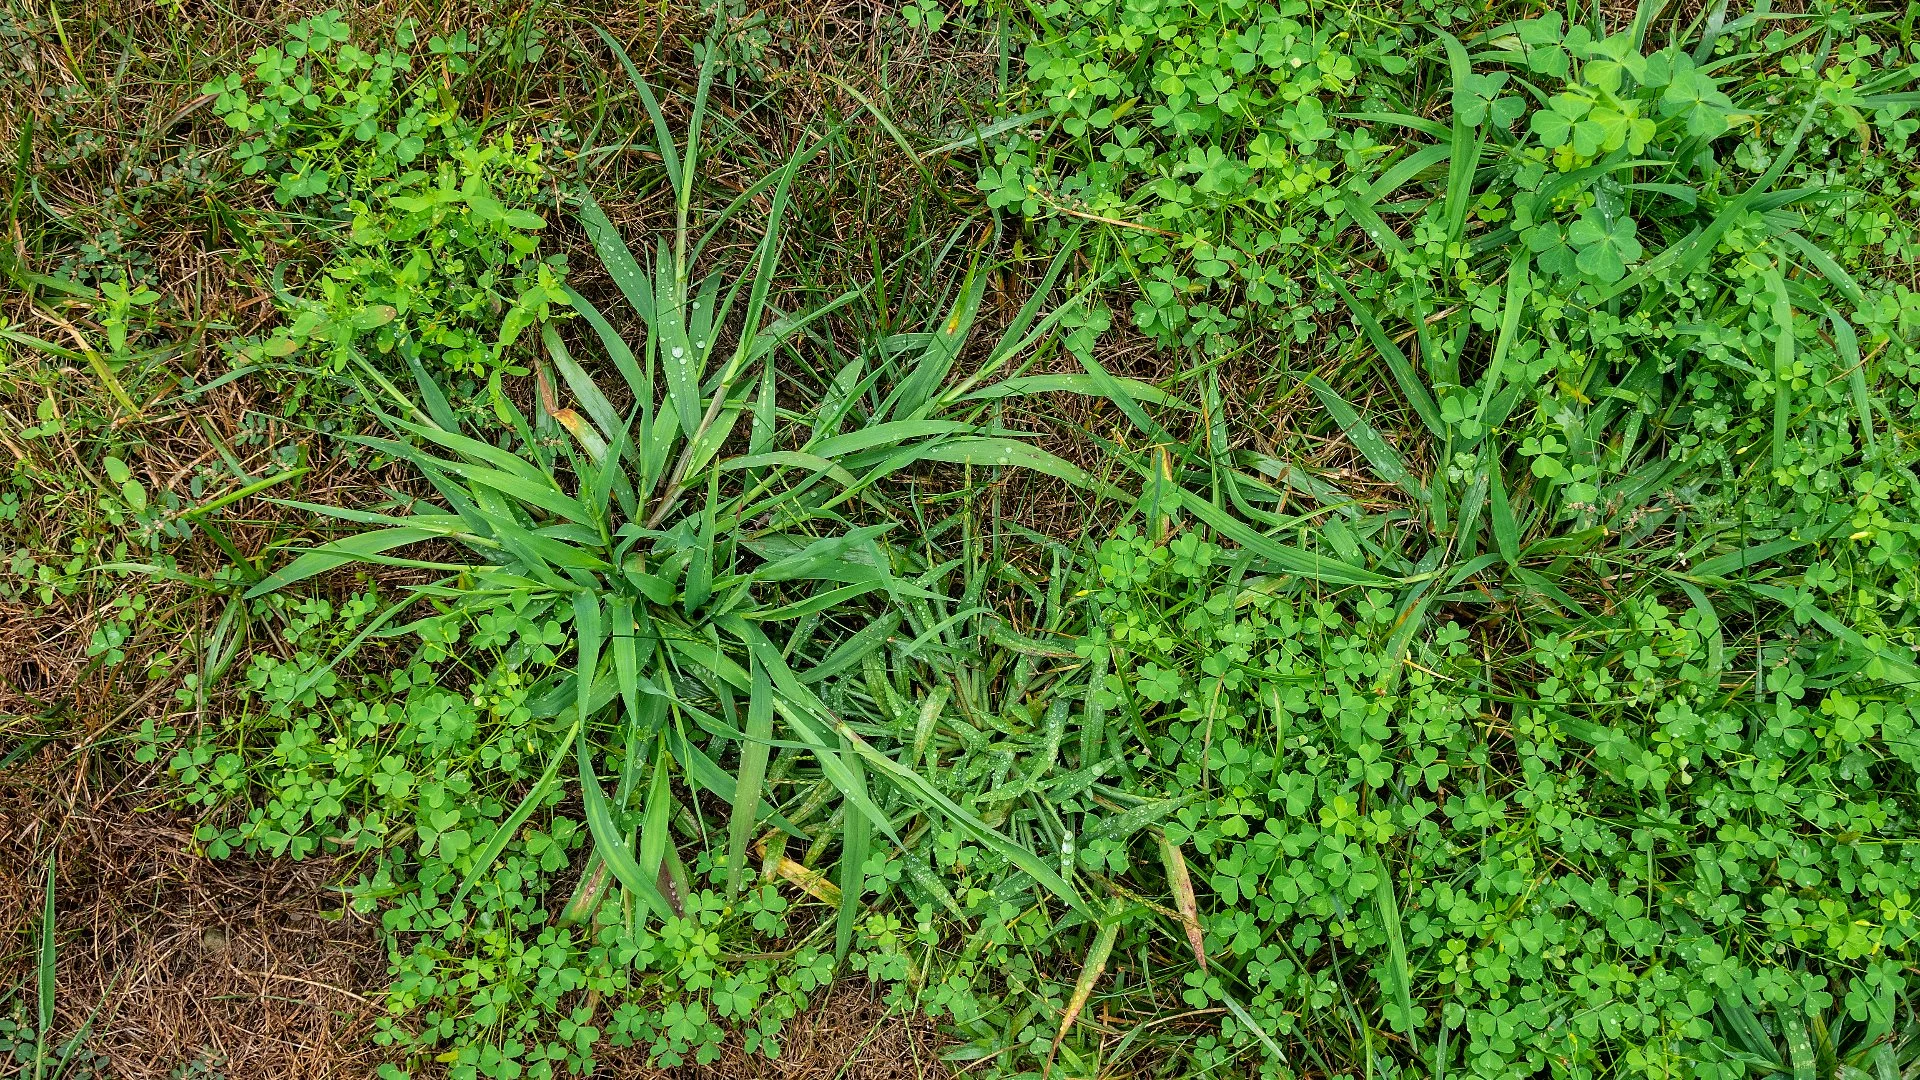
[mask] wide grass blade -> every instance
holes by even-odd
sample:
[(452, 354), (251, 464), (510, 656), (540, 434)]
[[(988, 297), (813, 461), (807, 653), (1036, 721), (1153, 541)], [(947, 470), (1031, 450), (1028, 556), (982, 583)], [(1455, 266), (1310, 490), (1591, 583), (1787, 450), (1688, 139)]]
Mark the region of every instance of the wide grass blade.
[[(638, 864), (640, 870), (648, 880), (662, 885), (662, 870), (672, 858), (669, 823), (673, 802), (671, 791), (669, 765), (671, 761), (663, 738), (653, 764), (643, 816)], [(676, 894), (663, 892), (663, 897), (674, 915), (682, 911), (684, 897)]]
[(1085, 489), (1099, 489), (1103, 486), (1090, 474), (1048, 451), (1010, 438), (977, 436), (951, 439), (911, 449), (916, 460), (979, 466), (1016, 467), (1054, 477)]
[(1517, 567), (1520, 559), (1520, 529), (1510, 503), (1498, 461), (1489, 460), (1489, 518), (1497, 549), (1505, 562), (1511, 567)]
[[(858, 807), (862, 800), (850, 800), (846, 804), (841, 832), (840, 882), (840, 900), (835, 923), (835, 964), (845, 963), (865, 889), (865, 866), (871, 843), (871, 819)], [(865, 796), (865, 774), (859, 757), (843, 736), (842, 748), (853, 783), (861, 795)]]
[(245, 595), (245, 599), (253, 599), (307, 579), (356, 562), (371, 561), (370, 557), (397, 548), (448, 535), (444, 529), (398, 527), (368, 531), (327, 543), (304, 554), (250, 588)]
[(591, 765), (586, 739), (582, 737), (574, 741), (582, 793), (583, 811), (596, 850), (613, 876), (634, 895), (640, 898), (663, 923), (675, 913), (658, 886), (658, 863), (653, 874), (646, 873), (632, 853), (613, 818), (609, 801)]
[(1049, 1051), (1042, 1076), (1050, 1075), (1054, 1059), (1062, 1042), (1087, 1004), (1096, 985), (1104, 970), (1117, 938), (1121, 923), (1119, 919), (1111, 917), (1101, 924), (1087, 954), (1073, 992)]
[[(577, 215), (609, 276), (642, 321), (650, 327), (655, 317), (655, 303), (651, 279), (611, 221), (590, 194), (581, 192), (581, 206)], [(622, 364), (620, 355), (615, 354), (616, 363), (625, 375), (633, 357), (632, 352), (611, 329), (597, 309), (569, 288), (567, 294), (575, 309), (588, 317), (611, 354), (617, 349), (623, 352), (626, 363)]]
[(740, 743), (740, 764), (730, 815), (727, 863), (729, 897), (736, 896), (746, 871), (746, 855), (749, 836), (756, 822), (762, 787), (769, 758), (773, 721), (773, 688), (770, 675), (764, 665), (750, 658), (749, 667), (751, 678), (747, 716), (746, 739)]
[(1379, 881), (1375, 890), (1376, 915), (1386, 935), (1389, 953), (1389, 980), (1402, 1023), (1393, 1026), (1406, 1035), (1410, 1049), (1418, 1053), (1417, 1024), (1412, 999), (1412, 980), (1397, 899), (1389, 866), (1383, 857), (1379, 871)]

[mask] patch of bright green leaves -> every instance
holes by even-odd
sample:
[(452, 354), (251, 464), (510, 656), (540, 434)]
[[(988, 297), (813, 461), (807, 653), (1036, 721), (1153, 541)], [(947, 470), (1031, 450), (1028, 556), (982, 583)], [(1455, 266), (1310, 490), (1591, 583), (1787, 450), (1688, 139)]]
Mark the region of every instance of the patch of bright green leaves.
[[(1726, 678), (1720, 626), (1698, 609), (1629, 595), (1613, 614), (1538, 630), (1492, 655), (1453, 620), (1433, 627), (1395, 661), (1396, 604), (1371, 593), (1349, 609), (1234, 570), (1229, 553), (1185, 535), (1168, 546), (1125, 534), (1101, 547), (1090, 632), (1080, 650), (1106, 661), (1094, 701), (1128, 720), (1150, 756), (1144, 790), (1193, 796), (1161, 828), (1188, 848), (1203, 899), (1209, 968), (1185, 967), (1185, 1004), (1204, 1009), (1237, 995), (1257, 1025), (1290, 1046), (1436, 1074), (1737, 1076), (1748, 1010), (1789, 1018), (1842, 1013), (1884, 1034), (1893, 1028), (1915, 935), (1912, 783), (1920, 752), (1913, 701), (1900, 687), (1858, 681), (1816, 692), (1802, 673), (1826, 651), (1818, 634), (1773, 637), (1763, 682)], [(1190, 1062), (1219, 1067), (1261, 1048), (1239, 1017)], [(1381, 1018), (1371, 1049), (1343, 1021), (1352, 1011)]]
[(311, 365), (345, 371), (354, 355), (384, 356), (446, 372), (487, 377), (500, 369), (521, 332), (545, 319), (561, 296), (562, 265), (537, 255), (541, 182), (543, 146), (466, 118), (448, 80), (467, 71), (467, 57), (477, 49), (462, 32), (421, 42), (411, 21), (403, 22), (379, 51), (361, 49), (338, 11), (289, 25), (283, 43), (257, 51), (250, 67), (204, 87), (219, 114), (240, 136), (234, 152), (243, 173), (267, 183), (290, 228), (304, 231), (319, 225), (331, 246), (317, 275), (281, 294), (292, 318), (253, 350), (256, 360), (279, 359), (303, 352)]

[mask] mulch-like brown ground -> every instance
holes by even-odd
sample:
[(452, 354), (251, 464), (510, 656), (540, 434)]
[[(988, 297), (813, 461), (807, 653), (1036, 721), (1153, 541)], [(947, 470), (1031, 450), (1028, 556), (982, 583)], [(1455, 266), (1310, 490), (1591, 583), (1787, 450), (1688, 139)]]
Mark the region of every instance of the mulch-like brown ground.
[[(91, 1021), (88, 1051), (99, 1058), (99, 1080), (156, 1080), (208, 1076), (239, 1080), (356, 1080), (374, 1075), (380, 1052), (369, 1040), (387, 967), (375, 925), (345, 911), (329, 880), (336, 867), (326, 860), (211, 860), (193, 853), (190, 822), (126, 796), (94, 801), (79, 762), (48, 753), (28, 756), (0, 770), (0, 1012), (15, 991), (31, 1005), (48, 855), (54, 855), (58, 954), (56, 1043)], [(846, 984), (790, 1025), (781, 1061), (748, 1056), (736, 1045), (716, 1064), (666, 1071), (652, 1067), (635, 1051), (610, 1051), (592, 1075), (627, 1080), (867, 1080), (947, 1077), (938, 1036), (926, 1020), (891, 1015), (864, 985)], [(0, 1052), (0, 1079), (23, 1074)]]
[(372, 926), (340, 913), (338, 894), (327, 890), (327, 862), (214, 861), (192, 854), (190, 826), (165, 810), (147, 811), (124, 797), (93, 805), (75, 790), (87, 787), (74, 766), (32, 759), (12, 765), (0, 779), (0, 985), (31, 984), (48, 855), (54, 856), (58, 961), (56, 1030), (60, 1040), (92, 1019), (91, 1049), (109, 1059), (113, 1078), (171, 1078), (201, 1060), (226, 1077), (344, 1078), (372, 1075), (372, 1047), (362, 1042), (378, 1003), (366, 992), (379, 986), (386, 966)]

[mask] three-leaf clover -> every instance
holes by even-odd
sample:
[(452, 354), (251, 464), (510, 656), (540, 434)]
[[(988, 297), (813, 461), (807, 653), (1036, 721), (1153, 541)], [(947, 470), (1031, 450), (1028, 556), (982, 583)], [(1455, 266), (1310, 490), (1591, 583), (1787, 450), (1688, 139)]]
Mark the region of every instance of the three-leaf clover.
[(1609, 222), (1597, 209), (1589, 207), (1579, 219), (1570, 224), (1567, 235), (1569, 242), (1577, 249), (1576, 264), (1580, 271), (1602, 282), (1611, 284), (1624, 276), (1627, 266), (1639, 260), (1644, 251), (1636, 236), (1637, 226), (1631, 218), (1622, 216)]
[(1662, 96), (1661, 111), (1666, 116), (1685, 116), (1688, 134), (1696, 137), (1711, 138), (1725, 132), (1729, 126), (1727, 116), (1733, 107), (1730, 98), (1719, 90), (1714, 79), (1699, 70), (1688, 55), (1682, 53), (1673, 58), (1671, 78)]

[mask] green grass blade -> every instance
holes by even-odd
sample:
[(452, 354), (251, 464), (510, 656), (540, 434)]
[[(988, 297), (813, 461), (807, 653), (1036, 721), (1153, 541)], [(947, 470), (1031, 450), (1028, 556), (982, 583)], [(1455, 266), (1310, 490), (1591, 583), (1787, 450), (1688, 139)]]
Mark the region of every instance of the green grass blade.
[(568, 495), (549, 477), (537, 482), (518, 475), (478, 465), (451, 462), (446, 464), (449, 472), (474, 484), (482, 484), (523, 503), (577, 523), (591, 527), (594, 523), (594, 516), (587, 507)]
[(1864, 361), (1859, 346), (1857, 334), (1849, 321), (1832, 307), (1827, 307), (1827, 312), (1837, 350), (1843, 363), (1847, 366), (1850, 394), (1858, 417), (1860, 437), (1869, 458), (1877, 458), (1879, 452), (1874, 430), (1875, 426)]
[(705, 57), (699, 68), (695, 95), (688, 121), (685, 147), (682, 162), (682, 183), (678, 189), (677, 262), (683, 280), (688, 267), (688, 216), (692, 195), (692, 180), (698, 174), (699, 142), (718, 53), (720, 27), (718, 23), (709, 35), (704, 49)]
[(614, 595), (607, 601), (607, 614), (611, 630), (608, 640), (613, 660), (614, 674), (626, 716), (626, 725), (630, 728), (640, 722), (643, 708), (639, 683), (639, 650), (635, 635), (637, 631), (633, 599)]
[(498, 859), (513, 836), (550, 793), (557, 777), (559, 767), (582, 724), (578, 717), (557, 746), (538, 780), (494, 832), (486, 845), (475, 858), (467, 874), (449, 902), (450, 907), (457, 906)]
[(861, 595), (888, 587), (886, 582), (877, 578), (818, 592), (802, 600), (776, 607), (740, 612), (741, 617), (760, 623), (788, 621), (836, 608)]
[[(848, 560), (858, 560), (857, 564), (871, 571), (883, 565), (873, 542), (894, 528), (890, 523), (853, 529), (821, 538), (766, 563), (754, 571), (753, 576), (756, 581), (769, 582), (812, 579), (825, 572), (844, 568)], [(753, 549), (758, 552), (779, 553), (757, 543)], [(836, 576), (829, 580), (842, 580)]]
[[(653, 407), (654, 389), (650, 380), (638, 365), (632, 349), (611, 325), (599, 310), (582, 296), (568, 288), (565, 291), (571, 305), (593, 328), (603, 347), (635, 398), (636, 404), (644, 413)], [(643, 295), (647, 308), (639, 313), (641, 318), (650, 324), (653, 317), (651, 291), (649, 287)], [(633, 273), (638, 274), (637, 265)], [(639, 309), (637, 301), (634, 306)]]
[[(835, 964), (843, 964), (849, 951), (855, 924), (859, 915), (866, 886), (865, 866), (871, 843), (871, 819), (859, 809), (859, 801), (849, 800), (846, 805), (841, 834), (842, 847), (839, 878), (840, 900), (835, 922)], [(865, 775), (858, 755), (847, 740), (842, 739), (843, 754), (857, 790), (865, 794)]]
[(1144, 411), (1124, 384), (1115, 378), (1092, 355), (1082, 355), (1079, 360), (1098, 394), (1113, 402), (1141, 433), (1154, 442), (1175, 442), (1170, 435)]
[(1412, 998), (1412, 980), (1399, 909), (1389, 865), (1382, 857), (1374, 899), (1377, 917), (1386, 935), (1389, 952), (1389, 980), (1400, 1016), (1400, 1022), (1393, 1025), (1395, 1030), (1406, 1034), (1410, 1051), (1418, 1052), (1417, 1025)]
[(371, 561), (370, 557), (395, 548), (446, 535), (443, 530), (405, 527), (372, 530), (331, 542), (301, 555), (281, 569), (250, 588), (244, 597), (251, 599), (273, 592), (292, 584), (355, 562)]
[[(1046, 450), (1014, 439), (982, 436), (956, 438), (910, 448), (911, 461), (931, 461), (980, 467), (999, 466), (1023, 468), (1062, 480), (1084, 489), (1101, 490), (1104, 486), (1087, 472)], [(907, 463), (890, 458), (888, 465), (897, 468)]]
[(1081, 727), (1080, 766), (1086, 768), (1105, 757), (1105, 706), (1101, 697), (1111, 661), (1111, 650), (1107, 648), (1096, 648), (1091, 658)]
[(48, 1057), (47, 1052), (54, 1022), (57, 968), (57, 955), (55, 898), (56, 856), (49, 852), (46, 867), (46, 879), (43, 897), (36, 975), (36, 999), (37, 1023), (35, 1061), (35, 1076), (39, 1077)]
[(1718, 615), (1705, 592), (1692, 582), (1680, 581), (1680, 586), (1687, 595), (1701, 618), (1701, 631), (1706, 638), (1707, 648), (1706, 673), (1709, 678), (1717, 680), (1724, 667), (1724, 656), (1725, 646), (1722, 625)]
[(1367, 189), (1364, 198), (1367, 205), (1376, 204), (1398, 190), (1401, 185), (1428, 169), (1450, 158), (1453, 152), (1452, 147), (1446, 143), (1436, 143), (1421, 147), (1408, 154), (1382, 173)]
[[(582, 204), (578, 216), (606, 271), (643, 323), (651, 326), (655, 317), (655, 302), (652, 284), (649, 276), (610, 220), (589, 194), (581, 193)], [(622, 374), (632, 362), (632, 353), (595, 307), (568, 287), (566, 294), (576, 310), (586, 316), (618, 364), (623, 351), (628, 365), (621, 365)]]
[(1385, 586), (1396, 583), (1393, 578), (1297, 547), (1281, 544), (1196, 495), (1174, 487), (1171, 491), (1178, 508), (1187, 510), (1216, 532), (1269, 562), (1275, 569), (1307, 579), (1333, 585)]
[[(983, 401), (1057, 393), (1069, 393), (1087, 396), (1104, 397), (1108, 395), (1098, 388), (1091, 376), (1083, 374), (1046, 374), (1036, 375), (1012, 376), (964, 394), (955, 399), (956, 403)], [(1149, 383), (1129, 378), (1115, 378), (1130, 398), (1163, 407), (1192, 412), (1195, 408), (1179, 398)]]
[(1863, 291), (1851, 275), (1826, 252), (1796, 231), (1787, 228), (1775, 234), (1802, 253), (1810, 264), (1852, 304), (1861, 305), (1865, 299)]
[[(1822, 608), (1812, 607), (1805, 609), (1815, 624), (1837, 639), (1851, 646), (1857, 654), (1880, 666), (1886, 678), (1906, 687), (1920, 686), (1920, 667), (1884, 646), (1879, 646)], [(1789, 608), (1797, 608), (1794, 595), (1777, 587), (1750, 581), (1743, 583), (1748, 590)]]
[(740, 336), (734, 355), (716, 393), (723, 397), (729, 393), (733, 379), (743, 370), (749, 360), (758, 355), (757, 342), (769, 292), (774, 280), (781, 244), (783, 222), (790, 199), (791, 182), (800, 167), (817, 155), (824, 146), (824, 140), (816, 140), (810, 147), (791, 156), (782, 171), (772, 197), (762, 236), (756, 252), (757, 266), (753, 276)]
[(1287, 1065), (1287, 1058), (1285, 1052), (1269, 1033), (1260, 1026), (1248, 1010), (1232, 994), (1222, 994), (1222, 1001), (1240, 1022), (1245, 1025), (1272, 1057), (1284, 1069)]
[(1477, 424), (1485, 421), (1488, 408), (1495, 393), (1499, 388), (1505, 361), (1518, 334), (1520, 319), (1530, 291), (1529, 258), (1524, 251), (1517, 254), (1510, 264), (1499, 332), (1492, 358), (1481, 380), (1481, 398), (1475, 414)]
[(947, 379), (977, 316), (988, 284), (989, 275), (976, 264), (971, 268), (949, 313), (928, 337), (918, 361), (889, 397), (891, 403), (882, 413), (894, 419), (908, 420), (924, 418), (924, 410)]
[[(1356, 225), (1375, 243), (1394, 265), (1403, 265), (1408, 262), (1411, 256), (1403, 241), (1384, 221), (1360, 193), (1348, 192), (1338, 204), (1353, 220)], [(1337, 282), (1330, 276), (1326, 279), (1340, 289)]]
[(1776, 331), (1774, 354), (1774, 379), (1776, 386), (1772, 431), (1772, 465), (1777, 470), (1782, 466), (1785, 456), (1791, 397), (1790, 381), (1796, 354), (1794, 310), (1789, 299), (1783, 275), (1777, 268), (1766, 272), (1762, 277), (1773, 296), (1769, 309)]
[(594, 28), (614, 53), (640, 95), (654, 128), (658, 150), (670, 184), (677, 194), (682, 188), (684, 176), (669, 125), (650, 86), (639, 74), (633, 62), (619, 42), (604, 28), (595, 23)]
[(1419, 501), (1426, 502), (1429, 497), (1426, 487), (1413, 474), (1397, 451), (1369, 424), (1363, 419), (1355, 408), (1317, 375), (1310, 375), (1304, 380), (1355, 446), (1383, 479), (1395, 484)]
[(1328, 276), (1325, 280), (1341, 297), (1368, 339), (1385, 362), (1411, 407), (1430, 433), (1437, 438), (1445, 439), (1447, 429), (1431, 396), (1408, 357), (1385, 331), (1369, 305), (1357, 299), (1336, 277)]
[(663, 922), (675, 914), (658, 887), (657, 864), (654, 875), (646, 874), (633, 855), (612, 817), (609, 801), (598, 778), (593, 772), (586, 740), (583, 734), (574, 741), (582, 792), (583, 812), (597, 851), (614, 877), (633, 894), (645, 902), (654, 915)]
[(1471, 60), (1459, 40), (1444, 30), (1436, 30), (1448, 54), (1453, 96), (1453, 121), (1450, 139), (1449, 172), (1444, 204), (1447, 220), (1449, 242), (1456, 242), (1461, 238), (1470, 206), (1474, 178), (1485, 142), (1479, 135), (1477, 126), (1468, 124), (1464, 118), (1464, 107), (1469, 101), (1467, 84), (1472, 74)]
[(976, 431), (978, 426), (968, 422), (949, 420), (899, 420), (869, 424), (857, 430), (813, 441), (805, 448), (808, 454), (826, 459), (840, 460), (852, 455), (876, 449), (909, 444), (915, 440), (932, 439)]
[(686, 572), (682, 609), (690, 617), (704, 607), (711, 594), (714, 579), (716, 503), (720, 500), (718, 489), (719, 475), (718, 471), (710, 473), (708, 496), (696, 518), (698, 532)]
[(861, 663), (867, 654), (885, 645), (899, 626), (902, 617), (899, 611), (889, 611), (871, 624), (845, 640), (817, 664), (800, 674), (802, 685), (812, 685), (833, 677)]
[(1732, 1030), (1735, 1038), (1746, 1052), (1774, 1064), (1777, 1069), (1784, 1069), (1784, 1063), (1779, 1060), (1776, 1050), (1759, 1019), (1747, 1005), (1738, 989), (1730, 989), (1722, 993), (1717, 1004)]
[(740, 763), (730, 814), (727, 864), (729, 898), (737, 895), (746, 870), (747, 844), (757, 819), (773, 731), (773, 689), (770, 676), (764, 665), (750, 658), (751, 684), (747, 716), (746, 739), (740, 743)]
[(427, 412), (439, 427), (450, 432), (458, 432), (459, 424), (442, 389), (428, 373), (420, 360), (417, 347), (408, 347), (400, 350), (427, 406)]
[(621, 416), (588, 374), (573, 357), (552, 325), (542, 326), (541, 337), (550, 358), (569, 390), (598, 428), (604, 439), (610, 441), (616, 438), (624, 427)]
[(1723, 578), (1739, 574), (1746, 570), (1765, 566), (1780, 555), (1817, 542), (1821, 538), (1804, 536), (1796, 537), (1790, 536), (1753, 545), (1705, 560), (1695, 565), (1689, 572), (1689, 576), (1698, 579)]
[[(654, 761), (643, 814), (638, 865), (648, 881), (659, 883), (662, 869), (667, 864), (670, 845), (670, 820), (673, 801), (671, 791), (669, 766), (672, 761), (663, 738)], [(663, 895), (672, 913), (678, 915), (682, 909), (682, 898), (674, 895)]]
[(1803, 1017), (1788, 1011), (1781, 1019), (1781, 1025), (1787, 1046), (1789, 1059), (1792, 1069), (1794, 1080), (1817, 1080), (1815, 1048)]
[(1489, 460), (1489, 519), (1497, 549), (1505, 562), (1511, 567), (1517, 567), (1520, 559), (1520, 530), (1509, 501), (1504, 480), (1498, 462)]
[[(459, 433), (391, 418), (391, 426), (433, 442), (473, 462), (484, 462), (494, 468), (533, 483), (549, 482), (551, 478), (539, 468), (520, 455)], [(431, 458), (402, 444), (388, 440), (361, 439), (356, 441), (375, 448), (386, 450), (411, 462), (424, 469), (445, 469), (453, 463), (444, 459)]]
[(591, 705), (592, 684), (598, 668), (603, 634), (602, 611), (597, 597), (584, 589), (573, 596), (575, 632), (578, 651), (574, 679), (576, 687), (576, 705), (578, 716), (583, 724), (593, 711)]

